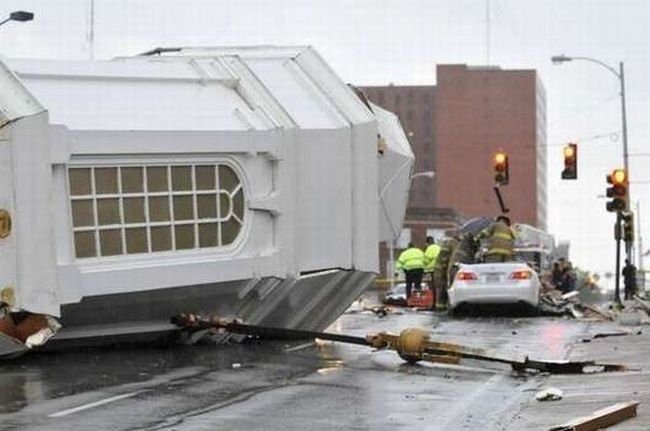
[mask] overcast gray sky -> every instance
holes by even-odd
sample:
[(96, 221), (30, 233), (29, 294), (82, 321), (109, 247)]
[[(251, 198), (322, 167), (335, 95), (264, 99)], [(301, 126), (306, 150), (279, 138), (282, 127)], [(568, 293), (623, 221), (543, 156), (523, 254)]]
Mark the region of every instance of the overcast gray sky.
[[(613, 214), (605, 212), (605, 175), (622, 164), (621, 120), (618, 79), (604, 68), (583, 61), (553, 66), (549, 59), (554, 54), (594, 57), (617, 68), (619, 60), (625, 63), (632, 201), (641, 203), (643, 232), (650, 247), (650, 172), (645, 168), (650, 158), (648, 121), (650, 84), (650, 0), (490, 0), (490, 49), (487, 43), (486, 0), (212, 0), (95, 0), (94, 49), (89, 45), (89, 0), (2, 0), (0, 14), (20, 9), (34, 11), (36, 20), (25, 24), (10, 22), (0, 28), (0, 55), (12, 57), (87, 59), (92, 55), (97, 59), (136, 54), (160, 46), (210, 46), (268, 44), (313, 45), (344, 80), (357, 84), (435, 84), (435, 65), (449, 63), (490, 64), (508, 68), (529, 68), (538, 70), (547, 92), (549, 225), (556, 238), (571, 240), (571, 257), (579, 266), (602, 273), (614, 269)], [(579, 181), (560, 181), (563, 144), (570, 141), (579, 142)], [(494, 143), (505, 149), (517, 143)]]

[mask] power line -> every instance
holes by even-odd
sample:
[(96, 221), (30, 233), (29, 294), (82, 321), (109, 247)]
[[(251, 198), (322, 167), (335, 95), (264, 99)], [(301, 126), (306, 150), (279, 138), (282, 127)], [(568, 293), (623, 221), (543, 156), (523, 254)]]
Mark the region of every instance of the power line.
[[(614, 131), (610, 132), (606, 132), (582, 138), (574, 139), (568, 141), (575, 143), (582, 143), (591, 141), (598, 140), (608, 137), (610, 138), (610, 142), (600, 142), (604, 144), (617, 143), (621, 133), (621, 131)], [(545, 145), (548, 147), (559, 146), (563, 146), (567, 143), (563, 143), (561, 144), (549, 144)]]
[(602, 99), (593, 104), (589, 106), (581, 107), (577, 107), (571, 110), (565, 115), (563, 117), (564, 120), (570, 119), (591, 113), (597, 110), (602, 107), (602, 106), (620, 98), (620, 95), (617, 91), (617, 93)]

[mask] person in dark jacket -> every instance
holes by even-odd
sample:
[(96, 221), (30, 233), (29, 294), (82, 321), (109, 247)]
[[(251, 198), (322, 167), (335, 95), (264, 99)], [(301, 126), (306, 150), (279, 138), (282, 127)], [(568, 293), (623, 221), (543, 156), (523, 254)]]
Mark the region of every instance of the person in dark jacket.
[(575, 290), (576, 279), (576, 275), (572, 265), (570, 261), (565, 261), (562, 267), (562, 277), (560, 286), (560, 290), (564, 293), (568, 293)]
[(460, 241), (451, 253), (448, 266), (448, 274), (447, 278), (450, 286), (453, 282), (454, 278), (460, 264), (470, 264), (475, 262), (475, 256), (478, 249), (478, 244), (471, 233), (462, 234)]
[(632, 299), (636, 292), (636, 274), (637, 270), (636, 266), (630, 263), (628, 259), (626, 259), (624, 269), (623, 267), (622, 273), (624, 280), (624, 296), (626, 300)]
[(553, 285), (556, 289), (560, 289), (560, 287), (562, 283), (563, 274), (562, 267), (562, 263), (557, 261), (553, 263), (553, 267), (551, 275)]

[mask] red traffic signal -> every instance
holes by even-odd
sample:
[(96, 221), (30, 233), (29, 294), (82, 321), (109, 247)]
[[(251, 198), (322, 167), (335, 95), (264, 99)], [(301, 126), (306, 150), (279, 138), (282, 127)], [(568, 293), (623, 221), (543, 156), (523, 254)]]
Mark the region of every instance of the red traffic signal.
[(577, 179), (577, 144), (571, 143), (565, 146), (563, 150), (564, 160), (564, 170), (562, 171), (561, 178), (564, 179)]
[(628, 206), (627, 200), (628, 188), (628, 181), (627, 172), (623, 169), (615, 169), (611, 174), (607, 176), (607, 183), (612, 185), (606, 189), (606, 196), (613, 199), (608, 201), (606, 207), (607, 211), (614, 212), (621, 212), (626, 210)]
[(494, 172), (494, 176), (495, 182), (499, 185), (504, 185), (508, 184), (509, 179), (508, 156), (504, 151), (500, 150), (494, 155), (493, 162)]

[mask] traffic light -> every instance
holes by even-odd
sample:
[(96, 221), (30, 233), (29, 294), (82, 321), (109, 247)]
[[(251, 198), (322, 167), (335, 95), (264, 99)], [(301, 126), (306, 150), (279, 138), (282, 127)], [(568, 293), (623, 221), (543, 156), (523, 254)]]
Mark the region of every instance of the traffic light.
[(627, 210), (627, 193), (628, 183), (627, 172), (623, 169), (615, 169), (611, 174), (607, 176), (607, 183), (613, 185), (607, 188), (606, 193), (607, 197), (612, 198), (612, 200), (608, 201), (606, 205), (607, 211), (612, 212), (621, 212)]
[(629, 212), (622, 213), (623, 229), (623, 240), (626, 242), (634, 242), (634, 228), (633, 213)]
[(563, 150), (564, 160), (564, 170), (562, 171), (561, 178), (564, 179), (577, 179), (577, 144), (571, 143), (565, 146)]
[(509, 179), (508, 156), (503, 150), (499, 150), (494, 156), (493, 162), (494, 166), (494, 176), (495, 182), (499, 185), (507, 185)]

